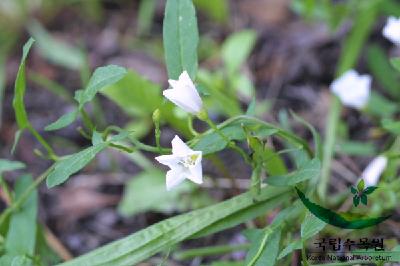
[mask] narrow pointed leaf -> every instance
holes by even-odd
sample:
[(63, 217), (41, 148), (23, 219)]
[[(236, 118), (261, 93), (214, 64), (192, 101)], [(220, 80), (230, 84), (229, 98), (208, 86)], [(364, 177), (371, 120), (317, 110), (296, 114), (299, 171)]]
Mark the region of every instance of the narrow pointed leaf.
[(378, 187), (374, 186), (369, 186), (371, 187), (367, 187), (363, 192), (363, 194), (364, 194), (368, 195), (373, 193)]
[[(10, 226), (6, 237), (5, 248), (7, 254), (15, 256), (33, 256), (34, 254), (36, 238), (36, 233), (37, 223), (36, 225), (38, 196), (36, 190), (34, 190), (19, 210), (12, 214), (10, 222)], [(33, 182), (32, 176), (21, 176), (17, 181), (15, 190), (17, 200)]]
[(252, 266), (274, 266), (278, 255), (282, 229), (278, 227), (274, 230), (268, 228), (263, 230), (259, 229), (252, 229), (252, 234), (248, 237), (251, 242), (251, 246), (249, 251), (246, 257), (245, 265)]
[(15, 88), (14, 93), (13, 106), (17, 123), (20, 130), (26, 129), (29, 125), (28, 117), (26, 112), (24, 103), (24, 99), (26, 88), (25, 68), (26, 60), (28, 54), (34, 42), (34, 39), (30, 38), (27, 43), (23, 47), (23, 53), (20, 64), (15, 82)]
[(56, 121), (45, 127), (46, 132), (47, 131), (51, 131), (58, 130), (67, 126), (73, 123), (76, 119), (78, 115), (78, 110), (74, 110), (74, 111), (67, 113), (62, 116)]
[(80, 109), (86, 103), (91, 101), (98, 92), (103, 88), (111, 85), (117, 82), (124, 77), (127, 72), (125, 68), (119, 66), (113, 65), (107, 65), (109, 66), (100, 67), (96, 69), (90, 79), (88, 84), (84, 90), (77, 94), (76, 100), (79, 102)]
[(8, 171), (12, 171), (21, 169), (25, 168), (25, 164), (17, 161), (11, 161), (4, 159), (0, 159), (0, 175), (4, 172)]
[(358, 206), (360, 201), (360, 197), (356, 195), (354, 195), (353, 199), (353, 203), (356, 208)]
[[(227, 217), (234, 216), (240, 216), (240, 213), (246, 211), (254, 205), (252, 194), (248, 192), (217, 204), (181, 215), (173, 217), (153, 225), (120, 240), (113, 242), (87, 254), (59, 265), (68, 266), (89, 265), (93, 266), (102, 265), (110, 265), (117, 266), (136, 265), (163, 250), (191, 236), (213, 224), (224, 221)], [(260, 192), (260, 204), (268, 204), (270, 200), (280, 197), (284, 192), (288, 192), (288, 190), (265, 188)]]
[(185, 70), (189, 73), (190, 77), (194, 80), (197, 70), (197, 49), (199, 40), (196, 13), (192, 0), (168, 0), (166, 4), (164, 21), (163, 24), (163, 40), (166, 64), (167, 65), (168, 75), (170, 79), (178, 79), (179, 75)]
[(267, 177), (266, 182), (267, 183), (274, 186), (291, 186), (304, 181), (311, 179), (313, 179), (319, 176), (321, 169), (321, 164), (319, 160), (320, 159), (315, 158), (306, 163), (299, 169), (286, 175), (279, 176), (275, 176)]
[(68, 156), (62, 159), (56, 163), (54, 169), (47, 178), (47, 186), (50, 188), (58, 185), (64, 182), (73, 174), (77, 172), (87, 165), (96, 155), (96, 154), (100, 152), (108, 146), (108, 142), (103, 142), (91, 147), (85, 149), (77, 153)]
[(365, 205), (369, 204), (368, 203), (367, 195), (363, 194), (362, 196), (361, 194), (361, 202)]

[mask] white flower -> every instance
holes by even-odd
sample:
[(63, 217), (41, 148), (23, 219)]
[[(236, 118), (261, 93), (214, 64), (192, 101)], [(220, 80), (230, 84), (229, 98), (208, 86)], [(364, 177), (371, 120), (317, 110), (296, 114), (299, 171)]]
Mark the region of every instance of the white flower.
[(388, 18), (385, 26), (383, 29), (382, 33), (384, 36), (395, 44), (399, 46), (400, 46), (400, 18), (397, 18), (392, 16)]
[(364, 179), (366, 187), (367, 186), (374, 186), (378, 183), (379, 179), (379, 178), (385, 169), (387, 165), (388, 160), (386, 156), (380, 155), (372, 160), (367, 166), (363, 172), (361, 178)]
[(188, 179), (200, 185), (203, 181), (201, 160), (202, 160), (202, 151), (195, 151), (191, 149), (177, 136), (175, 136), (171, 143), (172, 143), (172, 154), (159, 156), (155, 158), (158, 162), (167, 166), (171, 169), (166, 173), (166, 184), (167, 190), (171, 190), (174, 187), (180, 184), (184, 179)]
[(330, 87), (332, 93), (338, 96), (341, 101), (344, 105), (358, 109), (363, 108), (368, 102), (370, 93), (372, 78), (368, 75), (360, 75), (354, 70), (349, 70), (340, 77), (338, 79), (334, 80)]
[(178, 106), (183, 109), (187, 112), (194, 114), (196, 114), (200, 112), (202, 108), (202, 101), (196, 88), (189, 76), (186, 70), (180, 75), (178, 80), (174, 80), (170, 79), (168, 81), (172, 89), (168, 89), (163, 91), (163, 95), (168, 99)]

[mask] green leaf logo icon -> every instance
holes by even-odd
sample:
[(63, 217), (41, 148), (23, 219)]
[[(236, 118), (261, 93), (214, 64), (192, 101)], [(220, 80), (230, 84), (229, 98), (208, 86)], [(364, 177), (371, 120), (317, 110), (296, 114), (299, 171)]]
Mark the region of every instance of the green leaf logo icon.
[(350, 189), (351, 193), (354, 194), (353, 199), (353, 204), (356, 208), (359, 204), (361, 200), (361, 202), (362, 204), (367, 205), (368, 203), (368, 199), (367, 195), (369, 195), (373, 193), (378, 187), (374, 186), (372, 186), (365, 188), (365, 183), (363, 179), (362, 179), (358, 182), (357, 187), (358, 188), (352, 187)]

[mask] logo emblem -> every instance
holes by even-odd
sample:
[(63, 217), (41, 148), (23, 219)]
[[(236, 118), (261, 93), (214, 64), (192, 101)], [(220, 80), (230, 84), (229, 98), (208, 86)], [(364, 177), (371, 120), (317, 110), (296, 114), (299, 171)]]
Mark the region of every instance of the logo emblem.
[[(318, 218), (327, 223), (334, 226), (345, 229), (360, 229), (370, 227), (378, 224), (388, 219), (391, 215), (384, 216), (378, 217), (364, 217), (357, 214), (353, 214), (349, 212), (345, 213), (337, 213), (329, 209), (323, 207), (309, 200), (301, 190), (296, 187), (295, 188), (300, 199), (306, 208), (313, 214)], [(358, 207), (360, 202), (366, 206), (368, 202), (368, 195), (372, 194), (377, 188), (373, 186), (365, 188), (364, 180), (360, 180), (357, 186), (357, 188), (351, 187), (351, 193), (354, 194), (353, 199), (353, 206)]]

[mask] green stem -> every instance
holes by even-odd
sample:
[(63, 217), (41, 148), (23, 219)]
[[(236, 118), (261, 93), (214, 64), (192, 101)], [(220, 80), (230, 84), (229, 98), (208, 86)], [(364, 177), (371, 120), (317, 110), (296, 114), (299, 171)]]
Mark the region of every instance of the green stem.
[(80, 111), (82, 116), (83, 122), (86, 128), (89, 130), (90, 134), (92, 134), (92, 130), (93, 131), (95, 127), (88, 114), (84, 109), (81, 109)]
[(258, 260), (264, 250), (267, 243), (267, 241), (269, 237), (272, 232), (271, 227), (270, 229), (269, 227), (265, 229), (265, 232), (263, 237), (261, 241), (259, 249), (258, 248), (257, 252), (252, 259), (246, 266), (254, 266)]
[(130, 138), (130, 140), (135, 146), (138, 149), (150, 152), (157, 153), (166, 154), (171, 152), (171, 149), (167, 148), (160, 148), (152, 146), (145, 144), (134, 138)]
[(57, 161), (58, 160), (58, 156), (55, 153), (51, 147), (41, 135), (29, 124), (27, 128), (31, 133), (39, 142), (46, 150), (48, 154), (48, 158), (52, 160)]
[(34, 189), (36, 189), (46, 178), (54, 168), (56, 164), (54, 164), (49, 168), (37, 178), (34, 181), (21, 195), (18, 199), (11, 204), (0, 216), (0, 227), (4, 226), (3, 225), (3, 224), (12, 213), (17, 210), (23, 205), (30, 195)]
[(253, 167), (253, 171), (251, 177), (251, 186), (250, 190), (255, 200), (260, 193), (261, 189), (261, 165), (256, 165), (258, 166)]
[(341, 104), (338, 98), (335, 95), (333, 98), (332, 106), (331, 106), (325, 131), (326, 136), (324, 145), (322, 166), (321, 177), (320, 182), (318, 186), (318, 195), (323, 202), (326, 198), (326, 194), (329, 181), (332, 158), (334, 154), (334, 147), (336, 138), (337, 126), (339, 122), (341, 108)]
[(305, 245), (305, 241), (303, 241), (302, 246), (301, 254), (302, 256), (303, 266), (308, 266), (307, 258), (306, 254)]
[(251, 160), (247, 153), (241, 148), (238, 146), (237, 146), (235, 142), (230, 140), (211, 120), (208, 117), (204, 119), (204, 120), (212, 129), (220, 135), (230, 148), (234, 150), (240, 154), (244, 159), (247, 164), (251, 164)]
[(158, 123), (156, 123), (155, 126), (155, 133), (156, 147), (157, 147), (160, 154), (162, 153), (162, 148), (160, 142), (161, 134), (160, 127)]
[(194, 129), (193, 124), (193, 118), (190, 114), (188, 117), (188, 128), (190, 132), (193, 136), (197, 136), (200, 134)]
[[(294, 134), (272, 124), (251, 116), (244, 115), (240, 115), (226, 120), (225, 121), (218, 125), (218, 129), (221, 129), (227, 126), (236, 122), (236, 121), (245, 120), (265, 126), (267, 128), (276, 130), (276, 135), (282, 138), (295, 145), (295, 147), (301, 148), (305, 149), (307, 153), (311, 158), (314, 157), (313, 151), (311, 149), (307, 142)], [(210, 133), (215, 130), (211, 129), (206, 132), (202, 134)]]
[(0, 176), (0, 185), (5, 194), (5, 195), (10, 202), (12, 202), (12, 196), (10, 192), (10, 190), (8, 186), (3, 177), (4, 176)]
[(136, 150), (129, 147), (123, 145), (112, 143), (110, 143), (109, 146), (128, 153), (132, 153)]
[(211, 256), (216, 255), (230, 253), (237, 251), (246, 250), (250, 247), (250, 244), (242, 244), (240, 245), (223, 245), (210, 247), (200, 248), (191, 249), (175, 253), (174, 257), (179, 260), (185, 260), (197, 257)]

